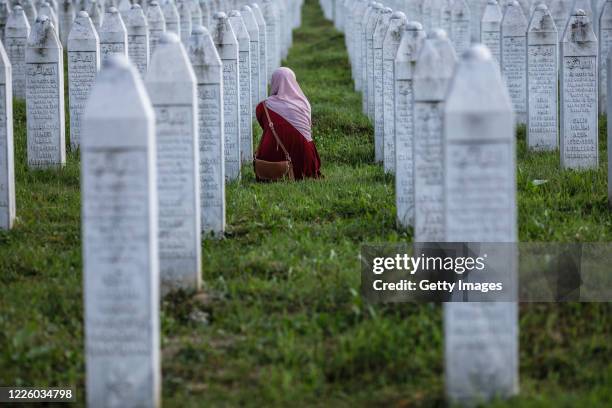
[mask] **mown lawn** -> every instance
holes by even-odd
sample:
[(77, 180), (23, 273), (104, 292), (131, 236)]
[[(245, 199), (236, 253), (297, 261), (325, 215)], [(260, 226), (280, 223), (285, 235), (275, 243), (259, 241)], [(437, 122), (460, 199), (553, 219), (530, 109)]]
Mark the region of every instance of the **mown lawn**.
[[(163, 351), (163, 402), (165, 406), (366, 406), (443, 406), (442, 311), (438, 305), (411, 305), (369, 306), (359, 298), (359, 254), (362, 243), (410, 241), (411, 234), (395, 230), (393, 180), (374, 164), (372, 127), (361, 113), (360, 97), (353, 90), (343, 36), (324, 20), (315, 0), (306, 0), (302, 27), (294, 33), (294, 45), (285, 64), (293, 68), (313, 106), (314, 135), (323, 161), (324, 180), (287, 184), (256, 184), (249, 165), (241, 182), (229, 186), (227, 195), (228, 225), (227, 239), (203, 242), (204, 291), (199, 295), (180, 293), (164, 299), (162, 307)], [(25, 105), (17, 101), (15, 111), (18, 223), (11, 232), (0, 232), (0, 385), (44, 386), (74, 385), (83, 404), (84, 381), (78, 155), (69, 154), (67, 167), (59, 171), (27, 171), (25, 163)], [(522, 305), (521, 310), (521, 396), (493, 406), (606, 406), (612, 399), (612, 306), (605, 304)], [(520, 234), (521, 241), (611, 241), (612, 217), (606, 202), (605, 126), (602, 122), (600, 170), (582, 173), (560, 171), (557, 154), (526, 154), (524, 130), (519, 129), (518, 176)], [(533, 179), (545, 179), (549, 182), (535, 187)]]

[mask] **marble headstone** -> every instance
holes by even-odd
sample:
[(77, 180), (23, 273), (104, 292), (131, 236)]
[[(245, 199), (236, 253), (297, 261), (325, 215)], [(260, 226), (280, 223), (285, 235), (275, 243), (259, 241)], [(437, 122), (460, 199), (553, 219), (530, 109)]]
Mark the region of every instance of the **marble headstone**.
[(470, 30), (472, 18), (470, 8), (466, 0), (454, 0), (452, 4), (451, 13), (451, 32), (450, 37), (457, 54), (462, 55), (469, 47), (471, 43), (471, 34)]
[(191, 13), (191, 9), (190, 0), (179, 0), (177, 4), (177, 8), (179, 16), (180, 24), (180, 37), (183, 44), (187, 44), (189, 40), (191, 34), (192, 26)]
[(60, 0), (59, 3), (58, 17), (59, 23), (59, 30), (61, 43), (64, 48), (67, 44), (67, 39), (70, 32), (73, 21), (75, 18), (75, 11), (74, 6), (71, 0)]
[(199, 290), (201, 285), (201, 251), (199, 159), (198, 126), (196, 87), (196, 78), (187, 54), (178, 36), (174, 32), (162, 35), (156, 54), (152, 58), (145, 82), (149, 97), (155, 113), (155, 120), (157, 159), (157, 182), (159, 225), (159, 263), (162, 294), (178, 289)]
[(554, 20), (558, 33), (558, 42), (560, 42), (564, 32), (566, 24), (568, 20), (572, 10), (572, 6), (575, 0), (555, 0), (546, 5), (550, 8), (550, 12)]
[(401, 12), (394, 12), (390, 20), (383, 44), (383, 61), (382, 65), (383, 79), (383, 96), (382, 100), (383, 116), (383, 135), (382, 139), (383, 163), (385, 172), (390, 173), (395, 173), (395, 59), (400, 42), (405, 30), (407, 22), (405, 14)]
[(0, 41), (0, 230), (6, 230), (12, 228), (16, 215), (14, 158), (13, 119), (11, 65), (7, 54)]
[(43, 2), (38, 11), (38, 15), (44, 15), (49, 16), (57, 33), (59, 34), (58, 29), (59, 31), (59, 22), (56, 14), (53, 8), (48, 2)]
[(27, 41), (30, 34), (30, 27), (22, 7), (17, 5), (9, 16), (7, 21), (5, 35), (5, 42), (6, 50), (12, 66), (12, 83), (13, 93), (16, 98), (24, 99), (26, 95), (26, 73), (25, 58)]
[(5, 39), (5, 32), (6, 24), (11, 13), (11, 8), (10, 10), (11, 5), (8, 0), (0, 1), (0, 40), (4, 45)]
[(212, 8), (212, 4), (213, 3), (208, 0), (199, 0), (199, 4), (202, 16), (202, 19), (200, 24), (206, 27), (210, 26), (213, 11)]
[(114, 0), (117, 4), (117, 8), (124, 22), (127, 20), (128, 14), (131, 8), (132, 4), (132, 0)]
[(527, 119), (526, 61), (527, 49), (527, 44), (526, 36), (528, 24), (520, 5), (517, 0), (513, 0), (508, 3), (501, 25), (501, 64), (503, 77), (508, 88), (515, 112), (515, 118), (518, 123), (526, 123)]
[(383, 162), (384, 156), (383, 150), (384, 148), (384, 126), (383, 122), (384, 118), (383, 93), (383, 46), (384, 40), (393, 11), (389, 8), (385, 8), (377, 24), (373, 33), (373, 69), (371, 73), (374, 93), (373, 103), (375, 147), (375, 162)]
[(558, 36), (554, 21), (545, 4), (540, 4), (535, 9), (528, 29), (527, 73), (528, 106), (527, 141), (528, 148), (532, 150), (554, 150), (558, 148), (558, 47), (557, 42)]
[(607, 58), (612, 46), (612, 0), (606, 0), (603, 6), (599, 22), (599, 59), (600, 63), (599, 74), (599, 110), (601, 114), (605, 113), (607, 104)]
[(362, 111), (364, 115), (368, 115), (368, 57), (369, 55), (371, 60), (371, 54), (368, 50), (368, 44), (369, 46), (367, 31), (368, 33), (368, 27), (375, 23), (370, 22), (377, 17), (377, 13), (382, 9), (382, 5), (376, 2), (372, 2), (364, 14), (362, 22), (362, 30), (360, 34), (361, 38), (361, 55), (360, 72), (356, 74), (361, 76), (361, 82), (362, 86), (361, 90), (362, 96)]
[(72, 150), (76, 150), (80, 146), (82, 114), (100, 67), (100, 48), (98, 35), (86, 11), (80, 11), (72, 25), (72, 29), (68, 37), (68, 47), (67, 51), (70, 123), (70, 145)]
[(147, 19), (149, 30), (149, 50), (151, 59), (153, 55), (160, 38), (166, 30), (166, 26), (164, 16), (162, 11), (157, 1), (152, 1), (149, 5), (147, 11)]
[(481, 19), (481, 43), (489, 48), (493, 57), (497, 62), (498, 67), (500, 67), (501, 55), (501, 26), (502, 16), (501, 9), (496, 0), (488, 0)]
[(87, 405), (91, 407), (121, 406), (126, 407), (160, 407), (161, 401), (158, 235), (156, 176), (155, 121), (153, 109), (137, 72), (130, 64), (126, 56), (114, 55), (105, 62), (84, 113), (81, 151), (82, 235), (85, 317), (86, 375)]
[[(444, 185), (444, 242), (513, 243), (517, 241), (516, 166), (514, 121), (511, 102), (496, 62), (487, 48), (477, 45), (470, 49), (459, 63), (447, 97), (444, 116)], [(444, 336), (446, 393), (452, 404), (474, 406), (495, 398), (504, 398), (518, 394), (518, 308), (515, 302), (479, 302), (469, 294), (471, 302), (445, 303), (444, 308)], [(508, 281), (516, 280), (517, 262), (515, 251), (497, 244), (488, 255), (486, 266), (502, 272)], [(470, 248), (476, 256), (485, 256), (476, 244)]]
[(178, 35), (181, 35), (180, 18), (179, 13), (174, 0), (169, 0), (163, 5), (162, 9), (166, 25), (166, 31), (173, 32)]
[(149, 31), (146, 17), (140, 5), (134, 4), (127, 13), (127, 18), (126, 25), (128, 36), (128, 55), (130, 60), (136, 67), (140, 74), (144, 77), (148, 69), (149, 61)]
[(240, 138), (240, 100), (239, 77), (239, 52), (237, 40), (226, 14), (222, 12), (214, 13), (211, 31), (216, 48), (223, 64), (223, 95), (224, 125), (225, 173), (225, 178), (229, 181), (240, 179), (241, 171)]
[(443, 30), (435, 30), (429, 34), (422, 47), (415, 66), (414, 77), (414, 138), (413, 149), (414, 171), (414, 205), (415, 211), (414, 234), (414, 242), (439, 242), (443, 240), (444, 234), (443, 206), (444, 202), (443, 189), (443, 122), (444, 102), (449, 84), (452, 77), (456, 59), (454, 51), (446, 34)]
[(259, 90), (259, 101), (264, 100), (267, 96), (267, 85), (268, 81), (267, 68), (268, 61), (267, 54), (267, 27), (259, 6), (255, 3), (252, 3), (251, 6), (258, 25), (259, 33), (259, 44), (260, 50), (259, 57), (260, 71), (259, 79), (260, 83)]
[(128, 54), (128, 39), (126, 27), (118, 10), (114, 7), (110, 7), (106, 11), (99, 33), (100, 43), (101, 63), (104, 64), (104, 62), (109, 56), (119, 54), (127, 56)]
[(193, 30), (189, 45), (189, 55), (196, 77), (197, 83), (200, 165), (200, 189), (201, 227), (204, 234), (222, 237), (225, 229), (225, 179), (224, 152), (223, 81), (223, 65), (210, 35), (206, 28), (197, 25)]
[(561, 166), (565, 169), (580, 169), (597, 168), (598, 162), (598, 44), (592, 28), (592, 23), (585, 12), (579, 9), (571, 16), (566, 28), (561, 45), (561, 142)]
[(276, 68), (280, 66), (280, 23), (278, 11), (274, 4), (273, 0), (262, 0), (262, 13), (265, 20), (266, 26), (267, 56), (267, 73), (268, 81), (270, 81), (272, 74)]
[(241, 15), (239, 11), (234, 10), (229, 13), (228, 19), (237, 38), (239, 51), (239, 81), (240, 103), (240, 134), (241, 138), (240, 145), (241, 162), (245, 163), (253, 160), (253, 148), (252, 119), (253, 121), (251, 94), (251, 71), (250, 48), (250, 37)]
[(63, 64), (63, 50), (49, 16), (39, 16), (36, 21), (29, 38), (26, 50), (26, 108), (27, 130), (27, 149), (28, 167), (33, 168), (46, 168), (63, 166), (66, 160), (65, 139), (64, 73)]
[(30, 25), (31, 26), (33, 26), (35, 22), (38, 15), (36, 7), (33, 0), (21, 0), (19, 3), (23, 8), (27, 18)]
[(191, 17), (191, 22), (192, 22), (191, 26), (194, 27), (193, 26), (202, 24), (202, 9), (201, 11), (199, 0), (186, 0), (188, 1)]
[(91, 6), (88, 12), (90, 18), (98, 34), (99, 34), (101, 28), (103, 17), (103, 13), (102, 8), (99, 3), (95, 0), (91, 1)]
[(241, 9), (241, 14), (249, 35), (250, 41), (251, 80), (251, 100), (252, 114), (254, 115), (256, 106), (258, 103), (261, 92), (259, 88), (261, 86), (265, 86), (260, 80), (260, 53), (259, 30), (257, 22), (251, 8), (245, 5)]
[(413, 175), (414, 167), (413, 155), (414, 133), (414, 110), (413, 106), (414, 84), (414, 67), (425, 37), (425, 33), (421, 24), (417, 22), (409, 22), (406, 27), (397, 52), (395, 62), (395, 116), (395, 186), (397, 217), (397, 224), (399, 228), (404, 229), (412, 225), (414, 221), (414, 179)]
[(375, 60), (374, 51), (374, 34), (379, 21), (383, 18), (383, 14), (388, 14), (389, 18), (392, 12), (390, 8), (382, 8), (375, 10), (366, 27), (367, 48), (366, 51), (366, 85), (367, 107), (367, 115), (373, 123), (375, 119), (375, 97), (374, 78), (375, 74), (374, 65)]

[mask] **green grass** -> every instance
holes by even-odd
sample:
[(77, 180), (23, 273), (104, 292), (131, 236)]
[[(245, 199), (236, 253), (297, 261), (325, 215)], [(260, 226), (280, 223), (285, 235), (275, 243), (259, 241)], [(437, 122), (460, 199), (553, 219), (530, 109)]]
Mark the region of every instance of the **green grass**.
[[(294, 45), (285, 64), (294, 69), (313, 107), (314, 134), (323, 162), (324, 180), (285, 184), (256, 184), (249, 165), (241, 183), (228, 186), (228, 239), (203, 242), (204, 291), (200, 294), (177, 293), (165, 299), (162, 306), (163, 402), (165, 406), (368, 406), (443, 406), (442, 313), (439, 305), (403, 305), (371, 306), (363, 303), (359, 294), (359, 254), (362, 243), (410, 241), (412, 234), (395, 230), (393, 180), (373, 163), (373, 129), (361, 112), (360, 96), (353, 91), (343, 37), (323, 17), (314, 0), (306, 0), (302, 27), (294, 33)], [(18, 223), (11, 232), (0, 232), (0, 385), (74, 385), (83, 401), (84, 374), (78, 156), (69, 153), (67, 167), (58, 171), (28, 171), (25, 165), (25, 104), (15, 103)], [(507, 402), (497, 401), (492, 406), (606, 406), (612, 398), (612, 307), (607, 304), (522, 305), (521, 310), (520, 358), (521, 396)], [(607, 208), (604, 125), (602, 126), (601, 165), (597, 171), (578, 173), (559, 170), (558, 154), (527, 154), (523, 129), (518, 134), (518, 176), (520, 237), (522, 241), (611, 241), (612, 217)], [(548, 179), (547, 184), (533, 186), (533, 179)]]

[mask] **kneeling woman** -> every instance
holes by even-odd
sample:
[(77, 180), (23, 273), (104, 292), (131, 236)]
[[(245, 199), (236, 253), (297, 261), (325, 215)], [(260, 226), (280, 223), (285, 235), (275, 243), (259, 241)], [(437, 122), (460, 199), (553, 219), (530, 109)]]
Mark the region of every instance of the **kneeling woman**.
[[(263, 135), (256, 153), (256, 158), (262, 160), (270, 162), (279, 162), (287, 160), (286, 151), (292, 164), (295, 179), (312, 178), (320, 178), (320, 159), (312, 137), (311, 128), (311, 106), (301, 89), (292, 70), (285, 67), (280, 67), (274, 71), (271, 80), (271, 96), (257, 105), (256, 112), (257, 119), (263, 130)], [(276, 141), (278, 136), (280, 144)]]

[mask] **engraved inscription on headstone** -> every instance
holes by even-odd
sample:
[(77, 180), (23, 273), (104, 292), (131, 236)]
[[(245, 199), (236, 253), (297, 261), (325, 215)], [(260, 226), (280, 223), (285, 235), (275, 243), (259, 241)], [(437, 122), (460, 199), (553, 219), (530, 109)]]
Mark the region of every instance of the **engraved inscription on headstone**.
[(206, 28), (197, 25), (193, 31), (189, 46), (189, 56), (197, 78), (198, 116), (199, 127), (200, 171), (200, 184), (201, 226), (203, 233), (222, 238), (225, 228), (225, 200), (224, 149), (223, 86), (223, 66), (215, 47), (212, 38)]
[(126, 26), (128, 34), (128, 55), (130, 60), (136, 67), (143, 78), (148, 69), (149, 59), (149, 33), (147, 21), (140, 5), (134, 4), (127, 13), (127, 17)]
[(267, 66), (268, 62), (267, 57), (267, 27), (259, 6), (255, 2), (251, 6), (257, 22), (259, 31), (259, 46), (260, 50), (259, 59), (260, 66), (259, 73), (260, 71), (259, 79), (260, 83), (259, 92), (259, 101), (264, 100), (267, 96), (267, 82), (268, 84)]
[(598, 76), (597, 72), (598, 64), (598, 48), (597, 39), (592, 29), (592, 24), (583, 10), (577, 10), (570, 18), (561, 45), (561, 144), (561, 164), (562, 168), (578, 169), (597, 168), (598, 162)]
[(161, 9), (157, 1), (152, 1), (149, 5), (147, 11), (147, 19), (149, 30), (149, 47), (150, 59), (153, 55), (160, 38), (166, 30), (166, 26), (164, 17)]
[(262, 13), (265, 20), (266, 26), (267, 56), (267, 73), (268, 81), (270, 81), (273, 72), (280, 64), (280, 45), (279, 41), (280, 37), (280, 26), (283, 22), (279, 20), (278, 10), (272, 0), (262, 0)]
[(162, 8), (163, 13), (166, 25), (166, 30), (169, 32), (173, 32), (178, 35), (181, 35), (180, 18), (179, 13), (176, 5), (175, 4), (174, 0), (170, 0), (165, 3)]
[(527, 118), (526, 97), (527, 92), (526, 87), (527, 82), (526, 77), (526, 34), (528, 24), (520, 5), (517, 0), (512, 0), (507, 6), (501, 25), (501, 33), (502, 37), (501, 48), (501, 61), (502, 73), (509, 91), (511, 99), (513, 103), (517, 123), (526, 123)]
[(178, 0), (177, 4), (177, 8), (180, 22), (180, 37), (183, 43), (186, 44), (188, 43), (191, 34), (192, 26), (190, 3), (189, 5), (190, 0)]
[(109, 7), (104, 15), (103, 22), (99, 32), (100, 42), (101, 63), (103, 64), (109, 56), (118, 54), (126, 56), (128, 55), (128, 44), (127, 29), (117, 8), (113, 7)]
[(25, 62), (26, 46), (30, 31), (30, 27), (22, 7), (17, 5), (9, 16), (7, 21), (5, 35), (5, 47), (12, 66), (13, 95), (17, 98), (25, 99), (26, 94), (26, 71)]
[(527, 71), (528, 107), (527, 142), (529, 149), (538, 150), (554, 150), (558, 148), (558, 51), (557, 42), (558, 36), (554, 21), (547, 8), (544, 4), (539, 4), (533, 14), (528, 31)]
[(26, 50), (26, 94), (27, 148), (28, 166), (32, 168), (45, 168), (63, 166), (66, 160), (65, 143), (64, 81), (63, 58), (63, 50), (49, 16), (39, 16), (36, 21), (29, 38)]
[(372, 67), (374, 104), (373, 109), (375, 145), (375, 161), (382, 162), (384, 157), (383, 148), (384, 129), (383, 122), (384, 111), (383, 102), (383, 44), (385, 35), (388, 28), (392, 13), (391, 8), (385, 8), (375, 28), (373, 35), (373, 57), (374, 59)]
[(70, 143), (71, 149), (76, 150), (79, 146), (81, 130), (81, 117), (91, 89), (95, 81), (100, 65), (100, 58), (99, 39), (95, 29), (87, 13), (81, 10), (78, 14), (72, 26), (72, 29), (68, 37), (68, 70), (69, 92), (70, 127)]
[(250, 41), (251, 80), (251, 110), (253, 115), (261, 93), (259, 88), (262, 84), (259, 77), (260, 73), (260, 44), (259, 40), (260, 38), (258, 24), (252, 10), (249, 6), (244, 5), (241, 9), (241, 14), (249, 35)]
[(81, 143), (81, 170), (83, 263), (85, 312), (86, 384), (87, 406), (139, 406), (160, 407), (161, 394), (158, 241), (155, 138), (154, 113), (137, 72), (129, 63), (126, 56), (112, 56), (106, 62), (93, 89), (83, 116), (83, 137)]
[(470, 30), (472, 17), (468, 3), (464, 0), (454, 0), (452, 4), (451, 13), (451, 39), (457, 55), (462, 55), (469, 47), (471, 43), (471, 34)]
[(487, 4), (482, 15), (481, 24), (481, 43), (488, 47), (497, 63), (498, 67), (500, 66), (501, 56), (501, 44), (500, 40), (502, 15), (501, 10), (496, 0), (488, 0)]

